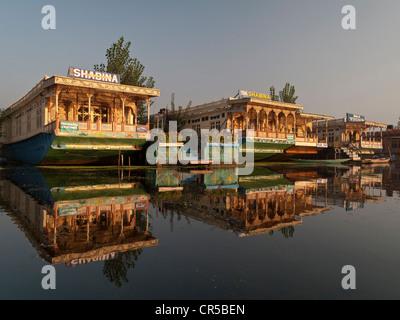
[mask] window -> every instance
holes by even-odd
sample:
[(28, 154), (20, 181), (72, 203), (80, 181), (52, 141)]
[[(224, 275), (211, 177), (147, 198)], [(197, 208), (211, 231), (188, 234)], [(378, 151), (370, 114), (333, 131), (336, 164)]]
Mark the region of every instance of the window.
[[(93, 116), (93, 122), (96, 122), (102, 119), (102, 112), (101, 108), (95, 107), (92, 112)], [(126, 118), (126, 114), (125, 112), (125, 116)]]
[(89, 117), (88, 116), (88, 107), (79, 107), (78, 112), (78, 121), (85, 122), (83, 121), (88, 121)]
[(28, 112), (27, 117), (27, 132), (30, 132), (31, 130), (31, 114), (32, 113)]
[(42, 109), (37, 109), (36, 114), (36, 127), (37, 129), (41, 127), (42, 123)]
[(19, 117), (16, 121), (16, 136), (19, 136), (21, 133), (21, 118)]
[(198, 135), (200, 135), (200, 125), (194, 125), (193, 124), (192, 129), (197, 132)]

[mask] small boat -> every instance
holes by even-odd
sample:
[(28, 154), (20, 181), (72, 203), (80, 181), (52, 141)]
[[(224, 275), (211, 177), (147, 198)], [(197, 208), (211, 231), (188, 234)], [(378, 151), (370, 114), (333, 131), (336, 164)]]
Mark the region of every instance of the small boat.
[(290, 159), (293, 161), (302, 163), (306, 163), (323, 164), (338, 164), (350, 161), (350, 159), (330, 159), (326, 160), (316, 159)]
[(383, 158), (378, 158), (364, 159), (362, 160), (362, 164), (383, 164), (388, 163), (392, 160), (389, 158), (385, 157)]

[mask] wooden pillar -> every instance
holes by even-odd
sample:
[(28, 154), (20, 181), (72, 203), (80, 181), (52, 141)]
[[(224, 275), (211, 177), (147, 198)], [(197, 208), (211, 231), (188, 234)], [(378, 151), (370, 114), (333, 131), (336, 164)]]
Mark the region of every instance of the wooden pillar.
[(277, 114), (275, 111), (276, 119), (276, 130), (274, 130), (278, 133), (280, 128), (279, 113)]
[(76, 97), (76, 104), (74, 108), (74, 121), (78, 121), (78, 117), (77, 113), (79, 112), (77, 112), (79, 109), (79, 95), (77, 92)]
[(368, 138), (371, 145), (372, 141), (372, 136), (371, 127), (369, 127), (366, 129), (370, 132), (368, 132), (369, 134), (369, 138)]
[(287, 135), (287, 115), (285, 112), (284, 116), (285, 114), (285, 135)]
[(92, 117), (91, 106), (91, 99), (92, 95), (91, 94), (87, 94), (88, 100), (88, 130), (91, 130)]
[(328, 120), (325, 120), (325, 131), (326, 139), (326, 143), (328, 143)]
[(372, 127), (373, 135), (373, 143), (375, 143), (375, 127)]
[(125, 126), (126, 122), (125, 115), (125, 104), (126, 98), (121, 98), (122, 104), (122, 114), (121, 131), (124, 132), (125, 130)]
[(58, 107), (58, 103), (60, 91), (56, 90), (58, 89), (56, 87), (55, 100), (55, 116), (56, 126), (55, 131), (57, 135), (59, 128), (59, 118)]
[(231, 130), (232, 128), (232, 113), (228, 113), (227, 116), (227, 130)]
[(257, 133), (259, 129), (259, 115), (260, 111), (258, 109), (256, 112), (256, 129)]
[(135, 120), (134, 124), (136, 125), (138, 124), (137, 121), (137, 103), (135, 100), (133, 103), (133, 107), (132, 107), (134, 114)]
[(59, 100), (58, 102), (59, 98), (59, 94), (61, 93), (57, 91), (56, 93), (55, 100), (55, 117), (57, 118), (59, 116), (58, 112)]
[(150, 99), (148, 98), (146, 99), (147, 107), (147, 129), (149, 132), (150, 128)]
[(266, 127), (267, 139), (268, 137), (269, 129), (268, 125), (269, 111), (267, 111), (266, 114), (267, 115), (266, 118)]
[(112, 114), (112, 131), (115, 132), (116, 130), (115, 112), (116, 108), (116, 100), (114, 96), (114, 100)]
[(294, 137), (296, 138), (297, 137), (297, 133), (296, 126), (297, 125), (296, 120), (296, 113), (293, 114), (294, 122)]
[(246, 114), (245, 125), (246, 123), (245, 130), (249, 129), (248, 128), (248, 119), (249, 121), (248, 116), (248, 108), (246, 104)]
[(125, 123), (125, 104), (126, 98), (121, 98), (122, 104), (122, 123)]

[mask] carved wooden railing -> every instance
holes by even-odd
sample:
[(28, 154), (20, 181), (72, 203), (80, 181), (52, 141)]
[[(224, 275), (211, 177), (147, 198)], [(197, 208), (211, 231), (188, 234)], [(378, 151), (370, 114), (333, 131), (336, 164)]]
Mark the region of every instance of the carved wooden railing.
[[(62, 123), (78, 123), (78, 131), (97, 131), (120, 132), (127, 132), (131, 133), (140, 132), (147, 132), (147, 125), (135, 125), (116, 123), (103, 123), (99, 121), (95, 122), (83, 121), (78, 122), (68, 121), (62, 121)], [(46, 132), (54, 130), (56, 127), (56, 123), (55, 121), (48, 125), (48, 126), (52, 125), (52, 127), (45, 127)], [(61, 128), (61, 124), (59, 124), (59, 129)]]

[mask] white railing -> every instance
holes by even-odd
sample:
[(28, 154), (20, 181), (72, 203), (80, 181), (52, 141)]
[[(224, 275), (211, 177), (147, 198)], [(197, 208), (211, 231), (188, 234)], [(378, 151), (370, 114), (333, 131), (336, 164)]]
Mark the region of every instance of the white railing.
[(381, 141), (374, 141), (376, 142), (370, 141), (362, 141), (361, 143), (361, 147), (365, 148), (369, 148), (382, 149), (383, 147), (383, 145)]

